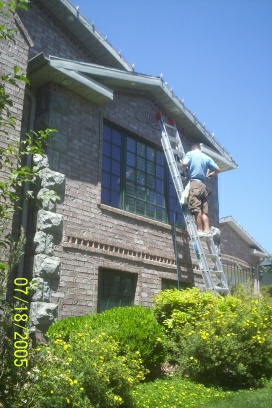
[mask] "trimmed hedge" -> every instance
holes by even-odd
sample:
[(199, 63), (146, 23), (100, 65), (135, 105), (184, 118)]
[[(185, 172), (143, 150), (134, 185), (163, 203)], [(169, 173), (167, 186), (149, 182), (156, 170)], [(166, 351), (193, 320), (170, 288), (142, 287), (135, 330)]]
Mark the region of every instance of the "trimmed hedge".
[(119, 344), (121, 353), (125, 355), (128, 351), (139, 353), (145, 367), (149, 372), (149, 377), (155, 377), (159, 372), (161, 364), (165, 361), (166, 353), (164, 342), (165, 335), (162, 328), (156, 320), (151, 309), (139, 306), (133, 306), (131, 307), (124, 307), (114, 308), (101, 313), (82, 317), (71, 317), (57, 322), (52, 325), (47, 332), (47, 336), (52, 340), (59, 338), (69, 342), (72, 333), (78, 332), (83, 328), (89, 330), (90, 334), (94, 337), (101, 331), (106, 333), (116, 340)]

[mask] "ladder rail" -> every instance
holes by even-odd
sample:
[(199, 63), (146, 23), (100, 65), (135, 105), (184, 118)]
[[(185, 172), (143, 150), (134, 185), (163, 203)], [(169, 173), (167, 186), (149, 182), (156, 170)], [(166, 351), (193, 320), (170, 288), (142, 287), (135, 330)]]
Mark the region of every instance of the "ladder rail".
[[(180, 204), (183, 210), (183, 214), (187, 228), (197, 260), (199, 268), (202, 274), (203, 280), (207, 290), (220, 293), (230, 293), (228, 285), (221, 262), (221, 261), (214, 243), (212, 237), (206, 239), (206, 244), (209, 252), (206, 256), (202, 243), (197, 231), (194, 217), (189, 210), (187, 206), (182, 206), (182, 195), (184, 190), (183, 179), (178, 167), (182, 167), (182, 161), (185, 155), (182, 143), (176, 127), (168, 124), (165, 124), (162, 116), (159, 117), (161, 130), (161, 142), (169, 169), (177, 195)], [(210, 260), (214, 263), (212, 269), (207, 260), (210, 254)], [(168, 135), (168, 131), (171, 131), (172, 135)], [(175, 147), (172, 147), (171, 143), (175, 144)]]

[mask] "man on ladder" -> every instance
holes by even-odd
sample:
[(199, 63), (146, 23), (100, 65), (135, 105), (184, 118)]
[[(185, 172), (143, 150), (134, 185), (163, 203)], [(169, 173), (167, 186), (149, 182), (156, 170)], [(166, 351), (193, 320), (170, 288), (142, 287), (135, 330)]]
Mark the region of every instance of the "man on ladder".
[(220, 172), (220, 169), (214, 161), (208, 156), (202, 152), (199, 144), (194, 144), (189, 152), (185, 156), (183, 160), (182, 165), (185, 174), (188, 179), (188, 183), (190, 183), (190, 189), (188, 201), (188, 207), (191, 213), (194, 215), (199, 237), (208, 237), (212, 236), (210, 229), (208, 213), (208, 207), (207, 198), (208, 194), (205, 183), (206, 182), (206, 178), (211, 179)]

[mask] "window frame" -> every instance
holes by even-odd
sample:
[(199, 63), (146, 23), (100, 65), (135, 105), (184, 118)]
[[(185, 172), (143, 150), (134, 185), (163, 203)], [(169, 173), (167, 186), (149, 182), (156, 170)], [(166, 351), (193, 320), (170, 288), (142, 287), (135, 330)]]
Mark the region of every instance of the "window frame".
[[(180, 206), (169, 169), (162, 148), (107, 121), (103, 123), (103, 141), (102, 160), (101, 183), (101, 203), (109, 205), (152, 220), (174, 225), (184, 228), (184, 222), (182, 214), (182, 210)], [(128, 148), (128, 140), (133, 141), (135, 145), (144, 147), (145, 151), (153, 151), (156, 158), (161, 156), (161, 164), (154, 159), (155, 173), (155, 177), (153, 181), (158, 186), (160, 182), (164, 187), (159, 191), (159, 187), (147, 189), (149, 180), (153, 179), (147, 169), (148, 165), (152, 168), (152, 161), (142, 155), (145, 168), (144, 173), (136, 161), (141, 160), (141, 155), (137, 149)], [(144, 207), (144, 211), (139, 211), (141, 201), (140, 195), (140, 182), (139, 176), (141, 172), (145, 179), (145, 197), (142, 201)], [(130, 193), (126, 177), (129, 170), (134, 170), (134, 181)], [(113, 173), (114, 165), (119, 169), (119, 174)], [(113, 140), (114, 134), (119, 136), (120, 140)], [(158, 199), (162, 200), (164, 205), (158, 205)], [(119, 157), (113, 156), (113, 148)], [(152, 206), (154, 209), (154, 218), (151, 213)], [(154, 198), (150, 197), (150, 190), (153, 194)], [(163, 216), (158, 216), (160, 209)], [(135, 195), (133, 200), (133, 187), (135, 191)], [(158, 173), (160, 168), (162, 172), (160, 176)], [(129, 155), (132, 161), (127, 160)], [(149, 193), (149, 200), (146, 198)], [(152, 200), (156, 201), (155, 206)], [(116, 147), (118, 144), (119, 150)], [(108, 184), (105, 183), (106, 179)]]
[[(107, 268), (99, 268), (98, 277), (98, 289), (97, 308), (97, 312), (101, 312), (105, 310), (108, 310), (114, 307), (134, 306), (138, 278), (138, 274), (130, 272)], [(122, 292), (128, 283), (129, 279), (130, 293), (127, 295)], [(115, 293), (114, 294), (114, 289), (117, 289)], [(103, 306), (107, 303), (107, 307)], [(116, 301), (113, 301), (115, 297)]]

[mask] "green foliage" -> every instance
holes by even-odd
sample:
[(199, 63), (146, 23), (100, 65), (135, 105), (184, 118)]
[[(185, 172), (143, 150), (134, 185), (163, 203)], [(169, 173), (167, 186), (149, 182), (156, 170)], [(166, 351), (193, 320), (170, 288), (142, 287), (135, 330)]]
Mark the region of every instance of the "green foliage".
[(121, 407), (132, 408), (132, 397), (131, 392), (139, 382), (144, 379), (144, 371), (140, 359), (137, 355), (128, 352), (125, 356), (120, 354), (120, 345), (112, 337), (104, 332), (93, 337), (88, 328), (81, 328), (80, 332), (72, 332), (68, 343), (60, 338), (54, 340), (47, 346), (41, 346), (36, 349), (31, 357), (32, 367), (25, 375), (24, 386), (18, 391), (10, 408), (28, 407), (33, 408), (48, 408), (55, 407), (59, 408), (70, 407), (90, 408), (94, 407), (105, 408)]
[(228, 398), (231, 392), (223, 392), (222, 390), (214, 388), (206, 388), (201, 384), (196, 384), (185, 379), (176, 376), (155, 380), (154, 382), (150, 382), (139, 384), (133, 394), (135, 401), (135, 408), (181, 408), (198, 407), (203, 405), (207, 402), (214, 401), (216, 402), (222, 399)]
[[(9, 235), (6, 234), (7, 226), (11, 220), (16, 209), (21, 209), (20, 204), (20, 195), (22, 192), (22, 187), (27, 183), (34, 183), (37, 179), (37, 169), (24, 165), (24, 161), (26, 156), (31, 160), (35, 155), (44, 155), (44, 148), (48, 139), (52, 137), (52, 133), (57, 131), (51, 129), (47, 129), (44, 131), (32, 132), (26, 135), (24, 140), (18, 140), (9, 144), (6, 148), (0, 148), (0, 169), (4, 170), (6, 175), (5, 180), (0, 182), (1, 195), (0, 208), (0, 245), (7, 245), (9, 242)], [(23, 198), (26, 200), (33, 197), (32, 192), (29, 188)], [(58, 198), (56, 194), (51, 198), (52, 202)]]
[(164, 291), (155, 298), (155, 315), (164, 326), (169, 339), (169, 347), (170, 359), (179, 366), (179, 371), (194, 381), (216, 385), (231, 389), (261, 386), (266, 378), (272, 377), (272, 346), (271, 331), (272, 305), (262, 297), (257, 298), (219, 297), (207, 292), (201, 292), (196, 288), (183, 291)]
[[(3, 17), (7, 22), (14, 14), (16, 10), (16, 9), (20, 8), (26, 10), (29, 3), (29, 0), (10, 0), (8, 1), (0, 1), (0, 17)], [(15, 42), (14, 37), (14, 36), (17, 31), (18, 30), (14, 27), (9, 28), (7, 24), (1, 24), (0, 27), (0, 40), (10, 40), (14, 42)]]
[(271, 297), (272, 299), (272, 285), (265, 285), (267, 286), (262, 286), (260, 290), (261, 290), (261, 294), (266, 297), (270, 298), (272, 301)]
[(8, 265), (3, 268), (0, 273), (0, 312), (1, 316), (0, 331), (0, 407), (2, 402), (6, 404), (5, 407), (9, 407), (12, 399), (12, 389), (20, 380), (21, 374), (21, 370), (14, 366), (13, 359), (14, 361), (13, 334), (13, 305), (6, 300), (7, 282), (9, 276), (12, 270), (17, 264), (22, 253), (22, 249), (25, 243), (25, 237), (22, 229), (18, 242), (13, 242), (11, 243), (8, 261)]
[(187, 379), (174, 376), (162, 379), (158, 379), (154, 382), (142, 383), (138, 385), (133, 393), (135, 400), (135, 408), (197, 408), (201, 407), (206, 408), (229, 408), (233, 407), (244, 408), (271, 408), (272, 383), (266, 384), (265, 388), (254, 390), (242, 390), (233, 392), (227, 391), (212, 387), (208, 388), (202, 385), (191, 382)]
[(68, 318), (53, 324), (49, 329), (47, 334), (51, 340), (60, 336), (68, 341), (71, 333), (81, 330), (82, 327), (86, 327), (91, 332), (95, 333), (102, 330), (114, 338), (120, 344), (121, 350), (124, 355), (129, 351), (139, 353), (143, 361), (143, 365), (150, 372), (150, 376), (157, 375), (160, 367), (165, 358), (164, 336), (162, 328), (154, 318), (152, 310), (140, 306), (126, 307), (114, 308), (99, 314), (77, 317)]

